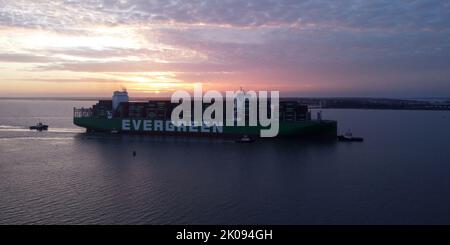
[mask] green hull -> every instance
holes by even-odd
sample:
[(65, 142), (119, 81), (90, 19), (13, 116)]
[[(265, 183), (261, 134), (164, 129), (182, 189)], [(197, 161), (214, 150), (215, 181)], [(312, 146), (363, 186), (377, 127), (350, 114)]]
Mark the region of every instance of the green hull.
[[(138, 134), (161, 135), (195, 136), (218, 137), (233, 137), (247, 135), (258, 137), (263, 127), (259, 126), (235, 126), (213, 127), (175, 127), (168, 121), (141, 119), (131, 119), (117, 118), (107, 119), (103, 118), (83, 117), (78, 118), (74, 117), (74, 124), (87, 129), (87, 131), (100, 132), (112, 132)], [(324, 121), (313, 121), (293, 122), (280, 122), (278, 137), (287, 137), (300, 138), (304, 137), (321, 138), (325, 137), (336, 138), (337, 134), (337, 125), (336, 121), (322, 120)]]

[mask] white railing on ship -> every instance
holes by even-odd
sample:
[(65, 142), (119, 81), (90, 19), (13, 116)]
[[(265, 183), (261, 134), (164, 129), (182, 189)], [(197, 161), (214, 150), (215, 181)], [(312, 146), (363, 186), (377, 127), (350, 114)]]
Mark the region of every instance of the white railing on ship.
[(74, 108), (74, 112), (73, 114), (75, 118), (81, 118), (88, 117), (92, 117), (93, 113), (91, 108)]

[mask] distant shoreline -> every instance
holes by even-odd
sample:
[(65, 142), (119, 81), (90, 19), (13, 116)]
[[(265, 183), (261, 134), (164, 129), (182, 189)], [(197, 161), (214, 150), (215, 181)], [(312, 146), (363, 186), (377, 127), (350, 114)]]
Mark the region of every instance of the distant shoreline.
[[(314, 109), (371, 109), (378, 110), (376, 109), (385, 110), (418, 110), (441, 111), (450, 111), (450, 98), (430, 98), (400, 99), (382, 98), (330, 97), (283, 97), (279, 100), (296, 100), (303, 104), (308, 105)], [(0, 97), (0, 101), (10, 100), (47, 101), (87, 101), (110, 100), (110, 97)], [(171, 99), (167, 97), (151, 98), (138, 97), (129, 99), (132, 101), (167, 100)]]
[(0, 100), (35, 100), (58, 101), (95, 101), (103, 99), (107, 99), (106, 97), (104, 98), (97, 97), (87, 98), (67, 97), (0, 97)]
[[(331, 100), (349, 100), (347, 101), (356, 100), (380, 100), (403, 101), (424, 101), (441, 100), (445, 101), (450, 102), (450, 97), (446, 98), (447, 97), (440, 97), (432, 98), (434, 97), (400, 98), (378, 97), (316, 97), (302, 97), (286, 96), (281, 98), (281, 100), (291, 99), (296, 100), (325, 100), (323, 101)], [(108, 100), (112, 97), (0, 97), (0, 100), (54, 100), (85, 101), (89, 101)], [(170, 97), (131, 97), (130, 100), (136, 101), (159, 100), (170, 100)]]

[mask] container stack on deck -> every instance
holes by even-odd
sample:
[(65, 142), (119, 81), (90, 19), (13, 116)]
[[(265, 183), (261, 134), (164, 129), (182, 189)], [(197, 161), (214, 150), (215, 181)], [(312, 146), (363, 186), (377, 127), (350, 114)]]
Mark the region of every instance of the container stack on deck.
[(112, 108), (112, 101), (110, 100), (100, 100), (97, 104), (93, 106), (93, 112), (96, 117), (103, 118), (107, 117), (109, 112), (111, 112)]
[[(118, 118), (146, 118), (156, 120), (170, 120), (172, 109), (178, 104), (173, 104), (169, 101), (159, 100), (152, 100), (147, 102), (124, 102), (120, 103), (116, 111), (112, 113), (113, 117)], [(296, 101), (280, 101), (279, 108), (280, 112), (279, 117), (280, 121), (285, 122), (293, 122), (306, 121), (311, 119), (310, 113), (307, 106), (303, 105)], [(93, 106), (93, 113), (96, 118), (107, 118), (112, 109), (112, 100), (102, 100)], [(249, 117), (248, 103), (246, 103), (245, 117), (247, 121)], [(203, 103), (203, 112), (208, 106), (212, 103)], [(225, 102), (224, 104), (224, 117), (226, 113)], [(267, 113), (270, 117), (270, 112)], [(192, 111), (194, 110), (192, 104)]]
[(281, 100), (279, 110), (280, 108), (280, 121), (290, 122), (294, 122), (310, 120), (310, 111), (309, 113), (308, 108), (306, 105), (302, 105), (296, 101), (282, 101)]

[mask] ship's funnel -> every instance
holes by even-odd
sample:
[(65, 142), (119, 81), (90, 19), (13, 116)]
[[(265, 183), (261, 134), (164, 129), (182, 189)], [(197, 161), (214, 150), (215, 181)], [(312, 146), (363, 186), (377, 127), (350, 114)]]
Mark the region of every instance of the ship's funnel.
[(126, 90), (122, 90), (124, 91), (116, 91), (113, 93), (112, 102), (113, 111), (116, 111), (121, 102), (128, 102), (129, 100), (128, 94)]

